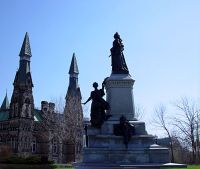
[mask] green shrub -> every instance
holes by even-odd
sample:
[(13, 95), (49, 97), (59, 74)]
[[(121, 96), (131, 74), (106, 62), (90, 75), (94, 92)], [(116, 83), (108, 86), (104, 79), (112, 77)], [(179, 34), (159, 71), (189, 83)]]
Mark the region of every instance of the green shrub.
[(25, 163), (28, 164), (41, 164), (41, 158), (37, 156), (29, 156), (31, 157), (27, 157), (25, 160)]
[(7, 158), (3, 161), (3, 163), (12, 164), (52, 164), (55, 162), (51, 161), (45, 160), (47, 161), (42, 160), (42, 158), (38, 156), (30, 156), (26, 158), (25, 157), (21, 157), (14, 155), (12, 156), (11, 156)]
[(15, 156), (12, 156), (8, 157), (6, 160), (5, 158), (5, 163), (16, 164), (24, 164), (25, 163), (25, 159), (23, 157)]

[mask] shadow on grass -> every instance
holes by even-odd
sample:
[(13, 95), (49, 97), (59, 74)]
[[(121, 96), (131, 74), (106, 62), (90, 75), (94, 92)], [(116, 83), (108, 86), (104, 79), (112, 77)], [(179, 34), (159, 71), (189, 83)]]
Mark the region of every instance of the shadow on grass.
[(24, 164), (0, 164), (0, 169), (54, 169), (58, 168), (54, 165), (50, 164), (44, 164), (38, 165), (34, 164), (32, 165), (30, 164), (31, 165), (26, 164), (28, 165)]

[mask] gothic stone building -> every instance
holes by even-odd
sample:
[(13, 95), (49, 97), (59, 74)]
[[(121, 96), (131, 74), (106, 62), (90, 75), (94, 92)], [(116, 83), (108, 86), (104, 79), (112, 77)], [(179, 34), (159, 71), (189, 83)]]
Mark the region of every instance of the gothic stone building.
[(8, 145), (12, 151), (13, 154), (20, 156), (40, 156), (44, 159), (54, 160), (55, 162), (62, 163), (79, 160), (81, 157), (81, 152), (83, 144), (83, 114), (81, 104), (81, 93), (78, 84), (78, 75), (79, 73), (75, 54), (73, 54), (69, 72), (69, 85), (66, 98), (64, 113), (55, 113), (55, 104), (50, 102), (44, 101), (41, 102), (41, 109), (39, 110), (34, 107), (34, 99), (32, 90), (33, 86), (33, 82), (30, 69), (30, 62), (32, 57), (28, 34), (26, 33), (19, 55), (20, 56), (19, 65), (19, 69), (17, 70), (13, 85), (14, 89), (12, 95), (10, 104), (6, 93), (6, 95), (0, 109), (0, 145)]

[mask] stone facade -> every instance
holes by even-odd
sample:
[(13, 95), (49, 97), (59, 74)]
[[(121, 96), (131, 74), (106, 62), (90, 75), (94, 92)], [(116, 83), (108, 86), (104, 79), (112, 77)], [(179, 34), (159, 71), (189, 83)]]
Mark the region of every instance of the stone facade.
[[(83, 143), (83, 115), (81, 103), (81, 93), (78, 84), (78, 69), (75, 55), (73, 55), (72, 61), (69, 74), (70, 74), (70, 78), (69, 85), (66, 97), (66, 104), (64, 113), (59, 113), (55, 111), (55, 104), (50, 102), (44, 101), (41, 102), (41, 109), (39, 110), (34, 108), (34, 99), (32, 90), (33, 84), (30, 68), (30, 61), (32, 56), (31, 51), (28, 34), (26, 33), (21, 49), (20, 54), (19, 69), (17, 70), (13, 85), (14, 85), (14, 88), (11, 99), (11, 103), (8, 102), (7, 93), (0, 110), (0, 144), (4, 144), (9, 145), (12, 150), (12, 153), (24, 157), (35, 155), (40, 156), (44, 159), (53, 160), (58, 163), (64, 163), (68, 161), (73, 161), (81, 159), (81, 154)], [(72, 129), (77, 137), (72, 137)]]

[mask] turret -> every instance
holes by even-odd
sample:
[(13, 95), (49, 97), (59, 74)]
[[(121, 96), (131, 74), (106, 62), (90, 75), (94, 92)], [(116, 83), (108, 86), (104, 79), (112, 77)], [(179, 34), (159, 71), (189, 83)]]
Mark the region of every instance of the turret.
[(1, 110), (6, 110), (10, 108), (10, 106), (9, 101), (7, 95), (7, 91), (1, 106)]

